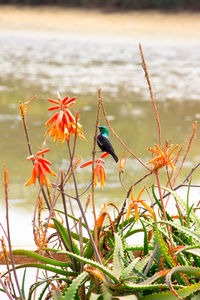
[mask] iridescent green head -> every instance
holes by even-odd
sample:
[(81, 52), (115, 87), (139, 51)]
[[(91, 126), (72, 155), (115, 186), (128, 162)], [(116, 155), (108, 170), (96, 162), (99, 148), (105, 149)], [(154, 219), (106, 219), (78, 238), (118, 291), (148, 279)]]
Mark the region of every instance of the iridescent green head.
[(107, 127), (103, 126), (98, 126), (99, 129), (101, 134), (103, 134), (107, 136), (108, 136), (108, 131)]

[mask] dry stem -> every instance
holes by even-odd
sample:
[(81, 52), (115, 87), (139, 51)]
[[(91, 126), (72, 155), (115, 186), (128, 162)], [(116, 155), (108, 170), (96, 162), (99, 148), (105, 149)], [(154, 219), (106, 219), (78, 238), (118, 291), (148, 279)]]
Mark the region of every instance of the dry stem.
[(97, 226), (97, 222), (95, 206), (94, 191), (95, 188), (94, 183), (94, 174), (95, 156), (96, 143), (97, 137), (97, 133), (99, 121), (100, 113), (101, 102), (102, 100), (101, 94), (101, 90), (99, 87), (98, 92), (98, 105), (96, 117), (96, 124), (95, 129), (94, 140), (92, 156), (92, 203), (94, 219), (94, 230), (95, 244), (97, 248), (98, 246), (98, 239)]
[(143, 162), (142, 161), (139, 157), (134, 154), (126, 145), (115, 132), (111, 126), (108, 120), (107, 114), (105, 110), (104, 103), (103, 105), (103, 100), (101, 97), (100, 101), (102, 109), (103, 114), (106, 122), (109, 128), (112, 132), (113, 134), (116, 138), (123, 146), (136, 160), (140, 162), (143, 166), (144, 167), (150, 171), (151, 171), (149, 167)]
[(146, 79), (148, 84), (150, 95), (154, 109), (156, 117), (157, 124), (158, 128), (159, 142), (159, 146), (163, 145), (162, 144), (161, 135), (161, 130), (159, 118), (158, 112), (155, 102), (153, 94), (150, 80), (148, 72), (147, 67), (143, 53), (141, 44), (139, 44), (139, 47), (142, 60), (142, 64), (145, 74)]

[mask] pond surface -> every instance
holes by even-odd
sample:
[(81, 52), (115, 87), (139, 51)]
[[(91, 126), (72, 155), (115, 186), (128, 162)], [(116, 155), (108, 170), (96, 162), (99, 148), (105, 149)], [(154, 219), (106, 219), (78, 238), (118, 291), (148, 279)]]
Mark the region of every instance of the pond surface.
[[(45, 129), (44, 125), (50, 114), (47, 110), (49, 106), (47, 98), (56, 99), (58, 90), (62, 96), (78, 97), (76, 102), (71, 111), (80, 111), (80, 122), (88, 142), (78, 141), (76, 154), (81, 155), (83, 162), (91, 159), (98, 96), (97, 92), (98, 88), (102, 88), (102, 94), (110, 122), (115, 131), (135, 154), (141, 157), (145, 163), (152, 157), (146, 148), (158, 142), (158, 137), (155, 117), (142, 67), (138, 44), (129, 40), (105, 39), (86, 37), (73, 37), (69, 35), (50, 33), (45, 33), (2, 31), (0, 37), (0, 134), (1, 138), (0, 149), (0, 165), (7, 164), (9, 172), (10, 184), (9, 194), (11, 207), (25, 208), (30, 211), (33, 207), (36, 197), (36, 189), (32, 187), (25, 188), (24, 184), (31, 175), (32, 165), (27, 159), (28, 151), (18, 109), (20, 101), (24, 101), (36, 95), (37, 99), (33, 101), (29, 110), (27, 120), (32, 147), (34, 154), (41, 145), (44, 139)], [(171, 144), (185, 144), (185, 150), (192, 131), (192, 123), (200, 118), (200, 44), (190, 44), (186, 43), (167, 43), (162, 44), (146, 42), (142, 46), (149, 72), (155, 99), (158, 107), (161, 122), (163, 143), (167, 138)], [(103, 190), (96, 193), (97, 204), (100, 208), (105, 200), (119, 205), (124, 201), (125, 193), (119, 184), (118, 173), (118, 166), (110, 157), (105, 159), (107, 176), (106, 184)], [(60, 144), (54, 146), (52, 142), (48, 141), (47, 146), (53, 150), (47, 156), (53, 163), (52, 169), (57, 172), (60, 168), (67, 169), (68, 163), (67, 147)], [(145, 174), (143, 167), (134, 159), (129, 156), (124, 175), (124, 182), (127, 187)], [(185, 178), (189, 171), (200, 159), (199, 148), (199, 135), (197, 130), (197, 135), (180, 178)], [(85, 188), (91, 177), (90, 168), (77, 170), (78, 184), (81, 190)], [(110, 132), (110, 138), (118, 156), (122, 154), (123, 148)], [(149, 186), (153, 180), (146, 180), (138, 189), (144, 185)], [(199, 181), (197, 171), (193, 178), (195, 183)], [(105, 126), (105, 121), (101, 115), (101, 124)], [(2, 187), (0, 193), (3, 199)]]

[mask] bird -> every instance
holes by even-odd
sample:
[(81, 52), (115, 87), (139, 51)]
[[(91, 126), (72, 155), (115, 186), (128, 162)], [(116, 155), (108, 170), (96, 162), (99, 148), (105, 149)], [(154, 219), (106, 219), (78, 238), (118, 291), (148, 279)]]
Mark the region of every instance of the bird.
[(116, 163), (118, 162), (118, 158), (115, 153), (111, 143), (108, 136), (108, 131), (107, 127), (103, 126), (98, 126), (100, 133), (97, 137), (97, 143), (100, 149), (104, 152), (108, 152), (114, 159)]

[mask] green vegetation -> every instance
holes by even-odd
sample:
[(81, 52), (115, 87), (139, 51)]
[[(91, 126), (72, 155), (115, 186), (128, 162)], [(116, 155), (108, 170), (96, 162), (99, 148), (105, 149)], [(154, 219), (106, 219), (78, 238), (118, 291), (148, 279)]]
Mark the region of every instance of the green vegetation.
[[(46, 123), (46, 137), (39, 151), (33, 156), (26, 117), (30, 102), (34, 103), (34, 98), (20, 104), (20, 112), (24, 128), (29, 153), (28, 160), (32, 162), (32, 173), (25, 186), (32, 184), (39, 186), (33, 220), (33, 233), (37, 251), (17, 250), (12, 250), (9, 226), (9, 190), (8, 169), (4, 165), (4, 184), (6, 208), (6, 227), (4, 231), (4, 236), (1, 240), (2, 250), (2, 256), (6, 263), (8, 271), (0, 276), (1, 293), (5, 293), (9, 299), (35, 299), (35, 291), (40, 287), (40, 294), (37, 299), (50, 299), (103, 300), (122, 299), (154, 300), (193, 299), (200, 294), (200, 220), (197, 213), (199, 209), (199, 203), (191, 202), (190, 193), (192, 186), (191, 177), (200, 164), (196, 164), (182, 182), (177, 183), (188, 154), (197, 129), (197, 124), (195, 123), (184, 154), (182, 155), (183, 147), (179, 145), (163, 144), (159, 116), (153, 94), (149, 76), (141, 45), (139, 45), (143, 68), (149, 89), (157, 123), (158, 135), (158, 143), (148, 149), (152, 154), (152, 159), (145, 163), (128, 148), (110, 125), (104, 105), (100, 89), (98, 101), (93, 145), (88, 145), (88, 151), (93, 153), (91, 160), (81, 165), (82, 168), (91, 166), (91, 181), (85, 189), (80, 191), (80, 184), (77, 179), (76, 175), (80, 167), (81, 158), (76, 155), (77, 150), (76, 143), (78, 138), (85, 140), (78, 114), (73, 115), (70, 108), (75, 104), (76, 98), (62, 97), (58, 94), (58, 100), (48, 99), (52, 106), (48, 110), (54, 113)], [(112, 202), (105, 202), (102, 211), (97, 215), (95, 205), (95, 190), (99, 184), (103, 194), (103, 188), (106, 183), (106, 169), (104, 165), (104, 158), (113, 159), (107, 152), (99, 155), (96, 149), (96, 144), (101, 112), (107, 126), (125, 150), (139, 162), (144, 169), (144, 176), (127, 188), (123, 182), (123, 178), (126, 174), (126, 166), (129, 162), (127, 155), (125, 160), (123, 152), (119, 159), (119, 182), (124, 190), (126, 196), (122, 199), (120, 209)], [(45, 158), (50, 149), (45, 146), (49, 138), (66, 146), (68, 158), (68, 167), (65, 173), (61, 169), (54, 174), (50, 161)], [(27, 287), (26, 280), (26, 273), (31, 268), (42, 271)], [(156, 186), (146, 187), (144, 181), (146, 177), (156, 177)], [(15, 263), (15, 256), (22, 256), (31, 260), (26, 262)], [(91, 225), (91, 214), (87, 210), (91, 201), (94, 221), (94, 226)], [(166, 181), (161, 186), (160, 173), (166, 173)], [(23, 280), (19, 279), (18, 269), (24, 269)], [(141, 186), (139, 194), (135, 195), (134, 188), (137, 184)], [(181, 197), (178, 192), (183, 186), (187, 191)], [(82, 198), (86, 193), (88, 200), (84, 208)], [(140, 233), (140, 245), (133, 242)], [(57, 177), (56, 182), (50, 182), (50, 176)], [(169, 203), (175, 206), (173, 213), (169, 207)], [(58, 209), (59, 201), (63, 209)], [(76, 217), (79, 211), (80, 217)]]
[(200, 0), (171, 0), (167, 1), (163, 0), (41, 0), (0, 0), (0, 3), (5, 4), (10, 4), (33, 5), (58, 5), (84, 7), (88, 8), (89, 7), (98, 7), (112, 10), (119, 9), (149, 9), (174, 10), (181, 9), (179, 10), (188, 9), (200, 9)]

